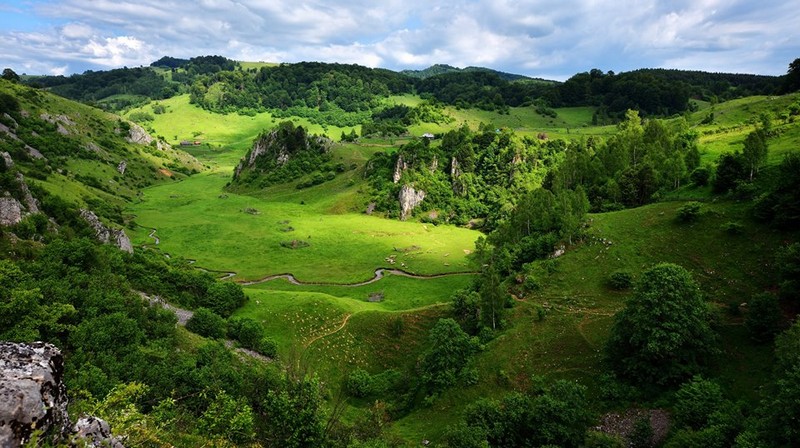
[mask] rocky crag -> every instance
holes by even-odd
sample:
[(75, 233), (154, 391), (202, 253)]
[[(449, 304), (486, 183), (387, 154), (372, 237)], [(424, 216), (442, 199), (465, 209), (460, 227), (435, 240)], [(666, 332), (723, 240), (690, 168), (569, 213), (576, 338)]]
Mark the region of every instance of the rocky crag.
[(42, 342), (36, 342), (29, 344), (6, 342), (0, 342), (0, 446), (12, 448), (24, 446), (36, 435), (40, 442), (55, 444), (70, 444), (74, 446), (103, 446), (117, 448), (123, 448), (122, 443), (112, 436), (108, 423), (96, 417), (83, 417), (73, 426), (67, 413), (68, 400), (66, 387), (63, 380), (64, 370), (64, 359), (59, 349), (52, 345)]
[(301, 126), (296, 127), (290, 122), (285, 122), (269, 132), (262, 133), (254, 142), (250, 150), (237, 166), (234, 172), (234, 180), (238, 179), (246, 171), (256, 171), (260, 173), (267, 173), (286, 166), (295, 159), (305, 155), (319, 156), (327, 154), (333, 145), (332, 141), (323, 136), (311, 135)]
[(98, 240), (106, 244), (111, 244), (128, 253), (134, 253), (130, 239), (122, 229), (115, 229), (105, 226), (96, 215), (91, 210), (81, 209), (80, 212), (81, 217), (90, 225), (95, 232), (95, 235)]
[[(38, 202), (32, 195), (25, 181), (24, 176), (18, 172), (14, 174), (13, 191), (0, 191), (0, 226), (9, 226), (17, 224), (27, 215), (39, 212)], [(12, 169), (15, 165), (9, 153), (4, 152), (0, 154), (0, 163), (2, 163), (4, 171)]]

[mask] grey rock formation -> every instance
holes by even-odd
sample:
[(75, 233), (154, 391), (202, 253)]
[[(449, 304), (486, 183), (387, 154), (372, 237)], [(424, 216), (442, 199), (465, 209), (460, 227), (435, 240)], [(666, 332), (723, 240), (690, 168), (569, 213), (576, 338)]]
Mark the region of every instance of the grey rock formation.
[(452, 157), (451, 161), (450, 174), (452, 178), (459, 178), (463, 173), (460, 167), (460, 163), (456, 157)]
[(20, 173), (16, 173), (16, 178), (19, 184), (23, 203), (26, 208), (28, 213), (39, 213), (38, 202), (32, 195), (24, 179), (24, 176)]
[(122, 175), (124, 175), (125, 172), (127, 167), (127, 163), (125, 160), (121, 160), (117, 167), (117, 171)]
[(120, 249), (129, 253), (133, 253), (131, 241), (122, 229), (115, 229), (105, 226), (93, 212), (85, 209), (81, 209), (80, 212), (81, 217), (94, 229), (96, 238), (100, 241), (107, 244), (112, 244)]
[[(0, 198), (0, 226), (8, 226), (17, 224), (28, 214), (39, 213), (38, 202), (32, 195), (21, 173), (16, 173), (16, 179), (18, 186), (18, 197), (12, 197), (8, 191), (0, 193), (4, 196)], [(13, 161), (8, 153), (0, 153), (6, 167), (13, 167)]]
[(143, 145), (150, 145), (154, 140), (156, 143), (156, 148), (162, 151), (171, 147), (165, 143), (164, 143), (159, 140), (155, 140), (144, 128), (136, 124), (131, 123), (128, 135), (125, 139), (131, 143)]
[(20, 447), (29, 440), (34, 431), (40, 430), (52, 436), (54, 443), (62, 440), (69, 430), (70, 423), (67, 413), (67, 399), (66, 390), (63, 380), (63, 358), (59, 350), (52, 345), (41, 342), (22, 344), (4, 342), (0, 344), (0, 447)]
[(129, 134), (126, 138), (127, 142), (143, 145), (149, 145), (153, 140), (152, 136), (149, 135), (141, 126), (134, 124), (130, 124)]
[(409, 168), (408, 162), (407, 164), (402, 155), (399, 155), (395, 165), (393, 176), (393, 182), (398, 183), (402, 176), (403, 172)]
[(89, 142), (83, 147), (87, 150), (92, 152), (99, 153), (101, 152), (101, 148), (95, 143), (93, 142)]
[(23, 212), (22, 204), (16, 199), (12, 197), (0, 197), (0, 226), (9, 226), (17, 224), (22, 220)]
[(13, 127), (16, 128), (19, 126), (17, 122), (12, 116), (7, 113), (3, 113), (3, 117), (7, 120), (11, 122)]
[(71, 133), (69, 129), (65, 126), (75, 126), (75, 122), (73, 122), (68, 116), (61, 114), (63, 115), (52, 116), (46, 113), (42, 113), (40, 116), (41, 119), (57, 126), (57, 132), (62, 135), (70, 135)]
[(403, 185), (399, 194), (399, 199), (401, 207), (401, 213), (400, 220), (406, 220), (410, 214), (424, 199), (426, 195), (426, 192), (421, 190), (417, 190), (408, 184)]
[(92, 416), (82, 416), (76, 423), (73, 428), (74, 435), (72, 440), (73, 445), (85, 447), (124, 448), (124, 445), (115, 437), (112, 434), (110, 426), (105, 420)]
[(285, 165), (297, 152), (316, 150), (320, 151), (324, 153), (329, 151), (334, 142), (325, 137), (305, 134), (306, 132), (295, 134), (304, 138), (297, 138), (295, 142), (295, 146), (288, 147), (285, 140), (282, 140), (280, 129), (275, 129), (268, 133), (260, 135), (254, 143), (248, 155), (242, 159), (235, 169), (234, 176), (237, 179), (245, 169), (251, 169), (255, 167), (258, 159), (264, 157), (273, 158), (279, 167)]
[(13, 160), (8, 152), (0, 152), (0, 158), (2, 158), (4, 162), (6, 168), (10, 168), (14, 166), (14, 164)]

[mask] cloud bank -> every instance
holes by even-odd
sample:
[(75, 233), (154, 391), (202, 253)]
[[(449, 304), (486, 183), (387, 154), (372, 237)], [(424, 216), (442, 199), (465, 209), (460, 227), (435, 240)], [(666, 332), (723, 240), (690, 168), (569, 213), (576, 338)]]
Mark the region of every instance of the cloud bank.
[(592, 68), (620, 71), (652, 67), (779, 75), (785, 73), (789, 63), (800, 55), (800, 7), (791, 2), (768, 0), (757, 2), (706, 0), (687, 1), (625, 0), (604, 3), (597, 0), (445, 0), (417, 1), (249, 0), (201, 0), (190, 2), (171, 0), (31, 0), (0, 8), (0, 63), (21, 72), (62, 74), (117, 67), (146, 65), (164, 55), (179, 57), (216, 54), (239, 60), (280, 62), (317, 61), (352, 63), (392, 69), (419, 69), (438, 63), (460, 66), (484, 66), (510, 72), (562, 80)]

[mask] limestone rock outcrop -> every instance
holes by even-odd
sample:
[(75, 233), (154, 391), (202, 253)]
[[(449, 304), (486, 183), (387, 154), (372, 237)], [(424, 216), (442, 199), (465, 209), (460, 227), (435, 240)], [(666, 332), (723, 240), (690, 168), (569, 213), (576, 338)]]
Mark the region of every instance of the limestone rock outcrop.
[(105, 226), (100, 220), (91, 210), (81, 209), (80, 212), (81, 217), (94, 229), (96, 238), (100, 241), (106, 244), (112, 244), (120, 249), (129, 253), (134, 253), (130, 239), (122, 229), (115, 229)]
[(246, 170), (257, 170), (261, 172), (266, 172), (283, 166), (299, 153), (304, 152), (314, 152), (323, 154), (329, 152), (333, 144), (331, 140), (323, 136), (311, 135), (301, 126), (295, 126), (289, 122), (280, 125), (271, 131), (263, 133), (255, 140), (251, 149), (245, 157), (241, 159), (234, 172), (234, 179), (238, 178)]
[(45, 433), (52, 434), (54, 441), (63, 440), (71, 427), (67, 413), (67, 399), (66, 388), (63, 381), (64, 366), (62, 354), (55, 346), (41, 342), (23, 344), (0, 342), (0, 447), (20, 447), (29, 440), (34, 431), (40, 430)]
[(131, 143), (142, 145), (149, 145), (155, 141), (157, 149), (162, 150), (169, 148), (169, 145), (153, 138), (145, 129), (138, 125), (131, 123), (129, 131), (126, 140)]
[(0, 226), (11, 226), (21, 222), (23, 215), (23, 211), (22, 204), (16, 199), (12, 197), (0, 197)]
[(30, 344), (6, 342), (0, 342), (0, 448), (14, 448), (26, 446), (35, 432), (40, 434), (40, 445), (61, 445), (67, 443), (76, 446), (124, 448), (121, 442), (113, 436), (108, 423), (101, 419), (91, 416), (82, 417), (73, 427), (67, 413), (68, 397), (64, 380), (64, 360), (59, 348), (47, 343), (35, 342)]
[(426, 195), (426, 192), (421, 190), (416, 190), (413, 186), (406, 184), (401, 187), (398, 200), (399, 199), (401, 207), (401, 213), (400, 220), (406, 220), (413, 210), (415, 208), (423, 201)]
[[(0, 226), (10, 226), (19, 223), (26, 215), (39, 212), (39, 207), (38, 202), (32, 195), (21, 173), (17, 172), (15, 176), (17, 184), (15, 198), (9, 191), (0, 191)], [(3, 163), (7, 169), (13, 167), (14, 163), (10, 155), (4, 152), (0, 154)]]
[(72, 441), (74, 445), (85, 447), (124, 448), (124, 445), (116, 438), (112, 434), (110, 426), (105, 420), (92, 416), (84, 416), (78, 420), (72, 429), (74, 434)]
[(401, 178), (404, 171), (408, 170), (409, 165), (404, 159), (402, 154), (400, 154), (397, 159), (394, 170), (393, 175), (393, 181), (395, 184), (399, 182)]

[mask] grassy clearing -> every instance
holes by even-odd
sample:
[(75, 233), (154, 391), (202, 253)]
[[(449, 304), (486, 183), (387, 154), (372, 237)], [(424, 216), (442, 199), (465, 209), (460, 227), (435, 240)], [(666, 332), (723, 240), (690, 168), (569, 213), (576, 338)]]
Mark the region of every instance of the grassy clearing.
[[(274, 118), (269, 112), (259, 113), (253, 116), (234, 114), (221, 114), (213, 113), (197, 107), (189, 103), (189, 95), (185, 94), (157, 102), (167, 108), (164, 114), (154, 114), (151, 103), (131, 110), (126, 115), (139, 111), (150, 113), (155, 119), (146, 125), (172, 145), (178, 145), (182, 140), (202, 142), (205, 147), (202, 151), (210, 151), (209, 147), (217, 149), (218, 153), (211, 153), (208, 159), (227, 166), (233, 166), (252, 143), (253, 138), (264, 129), (270, 129), (285, 119)], [(350, 132), (351, 128), (343, 128), (313, 124), (302, 118), (295, 117), (291, 119), (295, 124), (304, 126), (312, 134), (326, 135), (337, 140), (343, 131)], [(194, 155), (201, 155), (201, 151)]]
[[(299, 286), (290, 284), (286, 281), (281, 279), (251, 286), (247, 289), (273, 291), (290, 290), (325, 294), (333, 297), (344, 298), (363, 304), (363, 309), (369, 309), (379, 311), (403, 311), (427, 306), (440, 303), (448, 303), (454, 291), (467, 287), (472, 281), (473, 275), (464, 275), (424, 279), (415, 279), (386, 273), (384, 278), (372, 284), (354, 287), (344, 286), (310, 285)], [(379, 293), (383, 298), (378, 302), (370, 302), (368, 298)]]
[(241, 66), (243, 70), (255, 69), (259, 69), (263, 67), (275, 67), (279, 65), (278, 63), (267, 62), (261, 61), (238, 61)]
[[(198, 175), (174, 185), (147, 189), (141, 201), (130, 208), (139, 224), (147, 228), (157, 228), (161, 243), (159, 247), (165, 252), (198, 260), (198, 265), (211, 269), (238, 272), (238, 279), (253, 280), (272, 274), (290, 272), (300, 280), (343, 283), (356, 282), (371, 278), (375, 268), (390, 265), (385, 259), (393, 255), (410, 272), (429, 274), (470, 270), (467, 257), (480, 233), (466, 229), (389, 220), (358, 214), (325, 215), (329, 203), (285, 202), (281, 199), (259, 198), (222, 192), (222, 188), (229, 178), (225, 173), (213, 172)], [(323, 198), (327, 193), (327, 185), (323, 184), (303, 192), (309, 198), (316, 194)], [(281, 242), (306, 241), (310, 246), (297, 249), (282, 248)], [(148, 244), (147, 229), (136, 231), (133, 239), (139, 244)]]

